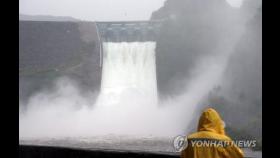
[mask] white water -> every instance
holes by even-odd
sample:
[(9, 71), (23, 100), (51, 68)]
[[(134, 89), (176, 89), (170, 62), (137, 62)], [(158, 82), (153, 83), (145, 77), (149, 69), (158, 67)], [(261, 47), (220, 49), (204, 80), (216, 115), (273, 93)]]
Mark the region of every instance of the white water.
[(118, 106), (121, 100), (131, 99), (131, 97), (142, 98), (149, 102), (150, 105), (156, 105), (157, 101), (157, 86), (156, 73), (155, 54), (156, 42), (127, 42), (115, 43), (109, 42), (107, 43), (103, 43), (103, 62), (102, 71), (101, 90), (99, 98), (96, 104), (103, 106)]
[(19, 126), (19, 136), (21, 140), (29, 139), (58, 138), (65, 138), (69, 137), (78, 138), (89, 138), (95, 136), (104, 136), (110, 134), (118, 136), (125, 135), (130, 135), (140, 137), (146, 136), (159, 137), (157, 136), (170, 137), (185, 134), (190, 131), (185, 131), (192, 119), (198, 117), (195, 111), (203, 97), (205, 97), (215, 84), (219, 82), (226, 63), (226, 56), (216, 57), (212, 61), (210, 57), (206, 57), (204, 61), (199, 61), (195, 67), (194, 72), (188, 83), (182, 86), (186, 87), (185, 92), (178, 96), (160, 102), (160, 106), (157, 106), (157, 96), (155, 56), (156, 42), (135, 42), (131, 43), (104, 43), (104, 51), (101, 90), (97, 101), (93, 104), (90, 96), (83, 96), (72, 80), (65, 78), (58, 80), (54, 91), (43, 91), (30, 98), (28, 105), (28, 111), (20, 115)]

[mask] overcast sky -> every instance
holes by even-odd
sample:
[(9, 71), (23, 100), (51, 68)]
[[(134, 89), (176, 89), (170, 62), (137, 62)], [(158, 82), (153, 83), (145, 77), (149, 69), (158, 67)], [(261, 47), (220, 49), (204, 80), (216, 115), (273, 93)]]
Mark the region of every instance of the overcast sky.
[(150, 17), (152, 12), (163, 6), (165, 0), (19, 0), (19, 11), (21, 14), (38, 15), (46, 15), (67, 16), (71, 16), (83, 20), (97, 21), (118, 20), (148, 20)]
[[(36, 15), (43, 15), (66, 16), (71, 16), (75, 18), (83, 20), (96, 21), (107, 21), (130, 20), (148, 20), (150, 17), (152, 12), (163, 6), (165, 0), (19, 0), (19, 11), (21, 14)], [(232, 5), (239, 6), (242, 0), (228, 0)]]

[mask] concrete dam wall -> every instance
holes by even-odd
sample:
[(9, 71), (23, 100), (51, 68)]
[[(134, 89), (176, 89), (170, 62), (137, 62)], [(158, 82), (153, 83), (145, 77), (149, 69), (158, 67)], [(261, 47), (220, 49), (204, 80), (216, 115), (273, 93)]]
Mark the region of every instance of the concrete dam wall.
[(147, 22), (143, 21), (137, 22), (66, 22), (40, 21), (19, 21), (19, 93), (21, 102), (25, 101), (35, 93), (51, 85), (58, 78), (62, 76), (68, 76), (78, 82), (78, 85), (87, 90), (99, 91), (100, 90), (102, 70), (102, 42), (133, 42), (156, 41), (156, 34), (159, 28), (159, 22)]
[(79, 83), (77, 84), (85, 89), (94, 89), (98, 91), (100, 84), (101, 72), (100, 65), (99, 46), (95, 24), (91, 22), (61, 22), (29, 21), (20, 21), (19, 24), (19, 90), (20, 100), (24, 102), (29, 97), (33, 94), (46, 87), (48, 87), (58, 78), (62, 76), (69, 76)]

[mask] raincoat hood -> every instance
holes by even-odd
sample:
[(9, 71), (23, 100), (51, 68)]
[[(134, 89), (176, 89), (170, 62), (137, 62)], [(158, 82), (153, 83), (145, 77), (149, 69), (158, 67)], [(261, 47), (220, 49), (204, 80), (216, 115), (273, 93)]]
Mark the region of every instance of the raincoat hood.
[(206, 131), (213, 132), (219, 134), (225, 135), (224, 124), (224, 123), (217, 111), (212, 108), (207, 108), (207, 109), (203, 111), (202, 115), (200, 117), (198, 127), (198, 131)]
[[(207, 109), (203, 111), (202, 115), (200, 117), (198, 125), (198, 131), (187, 136), (188, 142), (190, 142), (193, 140), (211, 140), (228, 141), (232, 141), (230, 137), (229, 137), (225, 134), (224, 123), (217, 111), (211, 108), (207, 108)], [(236, 145), (232, 145), (224, 147), (214, 146), (205, 146), (191, 145), (191, 143), (188, 143), (187, 148), (184, 149), (181, 154), (181, 158), (243, 158), (244, 154), (242, 150), (237, 146)]]

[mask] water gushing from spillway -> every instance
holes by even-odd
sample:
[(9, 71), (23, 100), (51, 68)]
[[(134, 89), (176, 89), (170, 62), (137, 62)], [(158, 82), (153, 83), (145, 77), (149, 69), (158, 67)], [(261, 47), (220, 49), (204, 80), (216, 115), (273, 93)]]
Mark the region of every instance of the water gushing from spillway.
[(156, 42), (147, 41), (149, 42), (122, 42), (118, 43), (110, 42), (103, 42), (103, 64), (102, 71), (101, 90), (100, 95), (97, 102), (98, 105), (107, 106), (116, 106), (122, 101), (129, 98), (134, 97), (145, 99), (151, 105), (156, 105), (157, 101), (157, 86), (156, 73), (155, 54)]
[[(98, 99), (93, 103), (92, 97), (81, 95), (80, 90), (71, 79), (65, 78), (58, 80), (53, 91), (43, 91), (31, 97), (28, 106), (28, 111), (20, 114), (19, 127), (19, 137), (23, 140), (27, 139), (62, 138), (72, 137), (77, 139), (112, 134), (118, 136), (123, 135), (127, 136), (130, 135), (140, 137), (147, 136), (151, 136), (155, 137), (160, 136), (172, 138), (180, 134), (184, 134), (190, 130), (186, 128), (197, 115), (194, 115), (196, 109), (200, 102), (220, 79), (226, 63), (227, 56), (214, 57), (212, 58), (206, 57), (204, 61), (199, 61), (195, 67), (194, 73), (187, 83), (181, 86), (186, 87), (184, 93), (172, 98), (158, 101), (157, 96), (156, 62), (155, 55), (156, 42), (130, 42), (112, 43), (103, 43), (103, 54), (102, 75), (101, 88)], [(223, 62), (215, 62), (218, 60)]]

